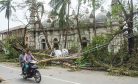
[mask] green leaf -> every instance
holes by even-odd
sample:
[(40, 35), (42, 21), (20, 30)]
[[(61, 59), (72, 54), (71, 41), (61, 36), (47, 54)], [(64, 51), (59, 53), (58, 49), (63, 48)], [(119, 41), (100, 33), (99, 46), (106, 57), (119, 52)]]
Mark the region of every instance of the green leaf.
[(121, 5), (117, 4), (116, 3), (113, 7), (112, 5), (112, 15), (114, 16), (119, 15), (122, 11)]

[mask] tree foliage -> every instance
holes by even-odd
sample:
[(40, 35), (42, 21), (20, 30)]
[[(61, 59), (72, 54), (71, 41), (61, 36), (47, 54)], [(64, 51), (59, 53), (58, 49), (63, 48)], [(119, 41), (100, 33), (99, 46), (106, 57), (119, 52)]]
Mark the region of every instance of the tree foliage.
[(52, 8), (53, 9), (51, 14), (53, 15), (57, 15), (59, 19), (59, 27), (63, 28), (67, 27), (68, 22), (69, 18), (67, 9), (69, 6), (68, 5), (72, 2), (69, 0), (51, 0), (50, 3), (49, 3)]
[(12, 10), (16, 11), (13, 5), (12, 4), (12, 0), (2, 0), (1, 2), (0, 0), (0, 4), (1, 8), (0, 6), (0, 12), (4, 10), (6, 10), (5, 15), (5, 16), (8, 20), (8, 36), (9, 34), (9, 20), (12, 13)]
[(6, 53), (7, 58), (9, 59), (13, 59), (18, 58), (20, 52), (21, 51), (16, 48), (18, 43), (19, 44), (21, 44), (17, 42), (19, 42), (19, 39), (18, 39), (14, 36), (6, 39), (5, 38), (5, 42), (4, 44), (5, 50), (9, 53)]
[(0, 12), (4, 10), (6, 10), (5, 15), (6, 18), (9, 19), (12, 13), (12, 10), (16, 11), (15, 7), (11, 4), (12, 2), (12, 0), (4, 0), (0, 1), (0, 6), (1, 4), (0, 11)]

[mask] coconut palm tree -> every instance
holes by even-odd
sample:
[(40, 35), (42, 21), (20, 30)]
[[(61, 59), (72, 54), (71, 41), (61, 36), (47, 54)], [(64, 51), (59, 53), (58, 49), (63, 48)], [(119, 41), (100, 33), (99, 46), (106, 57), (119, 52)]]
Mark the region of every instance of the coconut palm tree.
[(1, 4), (0, 8), (0, 12), (3, 12), (1, 11), (6, 10), (5, 14), (5, 18), (7, 18), (8, 22), (8, 38), (9, 36), (9, 27), (10, 17), (12, 13), (12, 10), (16, 11), (16, 10), (12, 4), (11, 5), (12, 0), (4, 0), (0, 1), (0, 6)]
[(96, 27), (95, 23), (96, 25), (95, 16), (95, 12), (100, 6), (100, 4), (102, 0), (82, 0), (84, 3), (89, 2), (91, 4), (92, 8), (93, 20), (93, 28), (94, 36), (96, 36)]
[[(46, 30), (45, 32), (44, 26), (42, 24), (41, 20), (43, 16), (44, 12), (45, 8), (44, 10), (44, 6), (43, 2), (40, 2), (36, 0), (27, 0), (25, 1), (28, 6), (29, 6), (29, 10), (31, 11), (30, 17), (32, 18), (29, 23), (33, 23), (33, 25), (36, 26), (36, 24), (38, 24), (40, 29), (41, 29), (44, 35), (46, 42), (48, 48), (51, 49), (51, 47), (48, 40), (48, 35)], [(34, 28), (34, 38), (35, 40), (36, 27), (35, 26)]]
[(70, 7), (69, 9), (71, 1), (72, 0), (51, 0), (49, 4), (50, 4), (50, 5), (53, 9), (53, 13), (54, 11), (55, 15), (56, 13), (59, 19), (59, 27), (63, 28), (61, 29), (66, 31), (64, 32), (66, 33), (65, 36), (65, 42), (64, 49), (66, 47), (67, 39), (67, 32), (68, 34), (67, 30), (69, 27), (69, 11)]
[[(44, 26), (42, 24), (41, 20), (43, 16), (44, 12), (44, 4), (41, 2), (37, 2), (36, 5), (36, 9), (37, 15), (36, 13), (37, 21), (39, 24), (39, 26), (42, 30), (45, 37), (48, 48), (51, 49), (51, 47), (48, 40), (48, 36), (47, 31), (44, 30)], [(38, 12), (40, 11), (40, 13)], [(40, 9), (41, 9), (42, 10), (40, 10)]]

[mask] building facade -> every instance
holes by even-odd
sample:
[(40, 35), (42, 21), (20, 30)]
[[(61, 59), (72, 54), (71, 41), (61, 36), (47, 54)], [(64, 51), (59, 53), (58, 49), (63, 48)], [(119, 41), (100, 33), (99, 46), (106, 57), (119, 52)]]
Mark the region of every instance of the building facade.
[[(10, 36), (14, 36), (23, 38), (25, 35), (25, 45), (30, 48), (32, 49), (39, 50), (44, 50), (48, 49), (45, 37), (43, 33), (43, 31), (47, 32), (48, 41), (49, 41), (51, 47), (53, 48), (54, 44), (54, 39), (56, 39), (58, 43), (59, 49), (60, 49), (64, 48), (66, 35), (64, 32), (65, 32), (65, 30), (60, 28), (58, 24), (60, 23), (57, 20), (53, 25), (53, 21), (52, 18), (49, 18), (42, 23), (44, 28), (44, 30), (41, 29), (38, 24), (35, 24), (34, 26), (33, 20), (31, 21), (32, 23), (27, 26), (27, 30), (25, 34), (25, 25), (18, 26), (13, 28), (10, 28)], [(72, 47), (78, 47), (76, 48), (80, 49), (80, 45), (81, 45), (79, 41), (78, 32), (76, 28), (76, 23), (74, 19), (74, 16), (71, 16), (70, 19), (71, 19), (73, 23), (70, 23), (70, 28), (66, 29), (67, 31), (67, 43), (66, 48), (69, 49)], [(89, 14), (84, 14), (86, 15), (80, 18), (81, 20), (80, 22), (82, 26), (80, 26), (81, 38), (85, 38), (90, 42), (91, 42), (94, 35), (93, 30), (93, 25), (90, 20), (92, 18), (88, 17), (91, 15)], [(109, 32), (110, 32), (110, 28), (107, 27), (106, 22), (107, 24), (107, 19), (106, 12), (102, 11), (100, 12), (102, 13), (97, 14), (96, 19), (96, 31), (97, 35), (103, 35)], [(0, 40), (4, 40), (7, 37), (8, 31), (6, 30), (0, 32)]]

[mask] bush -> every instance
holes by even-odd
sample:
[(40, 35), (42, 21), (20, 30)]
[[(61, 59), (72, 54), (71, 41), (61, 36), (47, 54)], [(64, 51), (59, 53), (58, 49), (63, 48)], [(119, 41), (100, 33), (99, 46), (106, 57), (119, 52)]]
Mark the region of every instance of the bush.
[(19, 54), (12, 46), (11, 44), (7, 44), (5, 47), (5, 48), (9, 53), (6, 54), (7, 58), (10, 59), (18, 58)]
[(102, 35), (98, 36), (97, 36), (93, 38), (92, 43), (88, 44), (90, 45), (84, 49), (83, 48), (83, 52), (85, 52), (82, 57), (81, 59), (77, 60), (77, 64), (78, 63), (81, 65), (88, 65), (89, 63), (89, 66), (96, 66), (94, 64), (94, 60), (97, 60), (104, 63), (110, 63), (111, 59), (110, 53), (108, 51), (108, 47), (107, 42), (108, 44), (108, 39), (104, 36), (100, 36)]
[[(109, 63), (109, 60), (110, 60), (110, 56), (108, 51), (108, 45), (106, 45), (108, 43), (108, 40), (107, 37), (105, 37), (101, 35), (101, 36), (97, 36), (93, 38), (92, 44), (91, 44), (93, 48), (96, 48), (93, 52), (92, 54), (96, 57), (96, 59), (100, 60), (101, 61), (105, 62), (105, 63)], [(101, 45), (105, 45), (105, 46), (101, 46)], [(96, 48), (97, 46), (98, 48)], [(100, 46), (100, 47), (99, 46)]]
[(13, 46), (16, 42), (15, 38), (16, 39), (15, 37), (11, 37), (11, 38), (5, 40), (5, 42), (4, 46), (6, 51), (8, 51), (8, 53), (5, 53), (7, 57), (5, 58), (10, 59), (18, 58), (19, 56), (19, 52), (16, 50), (15, 49)]

